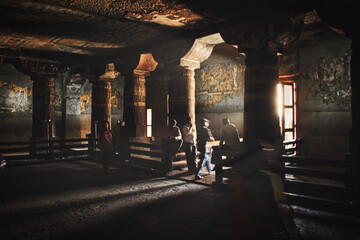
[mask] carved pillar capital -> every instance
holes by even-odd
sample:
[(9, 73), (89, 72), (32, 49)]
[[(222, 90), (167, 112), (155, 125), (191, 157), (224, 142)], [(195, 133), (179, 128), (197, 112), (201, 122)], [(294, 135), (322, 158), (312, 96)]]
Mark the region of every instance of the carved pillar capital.
[(150, 73), (147, 71), (138, 70), (134, 70), (134, 75), (133, 73), (134, 79), (134, 84), (145, 84), (146, 82), (146, 77), (150, 76)]
[(110, 63), (106, 65), (105, 73), (98, 77), (98, 81), (107, 81), (111, 82), (112, 81), (117, 77), (121, 74), (120, 73), (116, 71), (114, 64), (115, 63)]

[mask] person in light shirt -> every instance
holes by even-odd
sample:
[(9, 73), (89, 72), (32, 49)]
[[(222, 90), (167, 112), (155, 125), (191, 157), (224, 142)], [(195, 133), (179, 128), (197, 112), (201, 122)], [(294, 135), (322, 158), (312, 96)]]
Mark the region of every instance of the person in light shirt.
[(182, 129), (183, 143), (183, 147), (185, 151), (187, 164), (188, 168), (188, 171), (192, 173), (196, 170), (196, 150), (197, 152), (196, 145), (196, 129), (194, 125), (193, 126), (192, 121), (190, 117), (187, 117), (186, 122), (183, 126)]
[(238, 130), (236, 126), (230, 122), (229, 118), (223, 118), (222, 121), (223, 125), (220, 129), (220, 148), (226, 150), (239, 150), (241, 147), (241, 142), (239, 137)]

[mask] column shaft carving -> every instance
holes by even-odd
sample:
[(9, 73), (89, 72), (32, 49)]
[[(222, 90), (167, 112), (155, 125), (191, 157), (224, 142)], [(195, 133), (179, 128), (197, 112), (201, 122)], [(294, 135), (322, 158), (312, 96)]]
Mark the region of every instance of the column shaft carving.
[(142, 137), (146, 137), (146, 87), (145, 82), (146, 84), (145, 72), (141, 72), (135, 71), (134, 74), (134, 94), (133, 105), (134, 115), (135, 133), (135, 137), (138, 138)]

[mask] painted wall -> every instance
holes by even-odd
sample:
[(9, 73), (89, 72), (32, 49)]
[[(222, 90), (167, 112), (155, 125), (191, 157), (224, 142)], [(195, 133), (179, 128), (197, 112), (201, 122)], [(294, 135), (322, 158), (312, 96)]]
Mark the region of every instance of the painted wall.
[(222, 124), (222, 118), (227, 117), (238, 127), (239, 133), (242, 137), (243, 133), (244, 116), (243, 118), (244, 108), (244, 83), (245, 71), (244, 56), (239, 54), (237, 48), (227, 44), (220, 44), (215, 46), (211, 55), (208, 59), (201, 63), (201, 68), (195, 71), (196, 89), (196, 115), (197, 121), (204, 117), (212, 121), (210, 127), (215, 138), (219, 139), (220, 135), (219, 131)]
[(350, 109), (351, 99), (350, 70), (351, 48), (351, 42), (348, 38), (337, 34), (330, 29), (323, 29), (324, 33), (324, 37), (320, 38), (315, 42), (309, 43), (304, 40), (298, 39), (301, 44), (296, 51), (292, 51), (280, 58), (280, 74), (299, 74), (297, 81), (298, 106), (298, 116), (297, 120), (298, 138), (304, 139), (304, 154), (314, 157), (337, 159), (344, 159), (349, 147), (349, 131), (351, 128), (351, 116)]
[(31, 136), (32, 122), (32, 82), (29, 76), (23, 74), (17, 71), (12, 64), (1, 64), (0, 67), (0, 141), (2, 142), (28, 140)]

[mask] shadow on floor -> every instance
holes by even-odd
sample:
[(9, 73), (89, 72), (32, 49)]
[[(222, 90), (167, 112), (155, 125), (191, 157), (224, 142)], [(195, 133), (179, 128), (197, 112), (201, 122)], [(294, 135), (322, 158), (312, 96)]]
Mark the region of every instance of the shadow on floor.
[(287, 239), (286, 232), (274, 199), (273, 189), (269, 177), (264, 172), (259, 172), (249, 181), (242, 183), (235, 183), (216, 188), (187, 179), (182, 179), (186, 174), (180, 171), (178, 176), (164, 177), (162, 173), (115, 164), (110, 170), (111, 181), (105, 185), (100, 164), (94, 162), (80, 161), (78, 162), (56, 163), (8, 168), (0, 173), (0, 186), (2, 190), (0, 216), (0, 239), (150, 239)]

